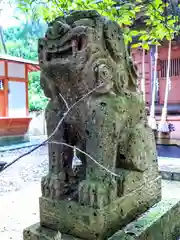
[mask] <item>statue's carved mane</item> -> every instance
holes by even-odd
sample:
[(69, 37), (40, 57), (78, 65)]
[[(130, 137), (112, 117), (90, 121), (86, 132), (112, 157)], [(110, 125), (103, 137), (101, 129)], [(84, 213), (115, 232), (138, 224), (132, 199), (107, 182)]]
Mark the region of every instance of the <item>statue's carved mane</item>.
[[(89, 10), (87, 11), (73, 11), (70, 15), (64, 16), (59, 17), (50, 23), (46, 35), (46, 37), (50, 39), (52, 38), (52, 30), (54, 23), (60, 22), (64, 24), (66, 30), (67, 26), (67, 31), (74, 28), (76, 22), (76, 26), (84, 26), (90, 27), (96, 29), (97, 35), (102, 33), (103, 34), (104, 48), (108, 56), (110, 56), (112, 60), (114, 67), (116, 77), (112, 78), (114, 89), (112, 90), (116, 92), (121, 92), (125, 89), (129, 89), (135, 91), (136, 91), (137, 87), (137, 77), (136, 70), (134, 66), (131, 58), (128, 52), (128, 48), (125, 45), (122, 31), (120, 27), (117, 23), (99, 15), (99, 13), (93, 10)], [(58, 34), (53, 37), (58, 39), (62, 37), (62, 31), (58, 37)]]

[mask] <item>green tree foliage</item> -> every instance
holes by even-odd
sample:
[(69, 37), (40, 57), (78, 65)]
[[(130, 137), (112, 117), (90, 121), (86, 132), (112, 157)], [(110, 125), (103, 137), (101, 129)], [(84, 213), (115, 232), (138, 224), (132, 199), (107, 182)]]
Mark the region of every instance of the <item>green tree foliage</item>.
[(29, 103), (30, 109), (31, 111), (35, 111), (44, 109), (47, 103), (47, 98), (45, 97), (43, 92), (41, 88), (40, 87), (39, 81), (40, 79), (40, 72), (31, 72), (33, 73), (29, 74)]
[[(27, 23), (18, 28), (10, 28), (5, 33), (5, 38), (9, 54), (22, 57), (33, 60), (37, 60), (37, 39), (43, 35), (46, 27), (38, 19), (42, 19), (47, 23), (59, 16), (67, 14), (73, 10), (97, 10), (100, 14), (117, 22), (121, 26), (124, 33), (125, 40), (127, 44), (132, 43), (132, 39), (136, 36), (137, 43), (132, 45), (134, 47), (142, 46), (147, 50), (151, 44), (158, 44), (165, 39), (169, 40), (179, 33), (180, 28), (179, 19), (179, 10), (178, 1), (174, 0), (96, 0), (98, 1), (92, 0), (14, 0), (17, 4), (17, 11), (27, 14)], [(35, 72), (31, 77), (29, 88), (30, 104), (30, 109), (38, 109), (43, 108), (46, 101), (39, 86), (39, 75)]]
[(44, 34), (47, 27), (44, 23), (32, 21), (33, 22), (28, 22), (20, 26), (14, 27), (9, 28), (4, 30), (4, 36), (8, 50), (8, 54), (15, 56), (20, 57), (31, 60), (37, 61), (37, 42), (38, 38), (42, 37)]
[[(20, 26), (8, 28), (4, 30), (4, 36), (9, 56), (10, 55), (27, 59), (35, 61), (37, 61), (38, 58), (37, 53), (37, 42), (38, 38), (43, 36), (47, 27), (44, 23), (45, 22), (35, 21), (29, 21)], [(40, 74), (39, 72), (29, 73), (29, 107), (31, 111), (34, 110), (39, 110), (44, 109), (45, 106), (47, 102), (47, 100), (44, 95), (42, 90), (40, 87)]]
[[(100, 0), (60, 0), (62, 1), (54, 0), (17, 0), (18, 4), (18, 8), (23, 12), (29, 13), (32, 17), (33, 13), (36, 18), (42, 17), (45, 21), (50, 21), (60, 15), (63, 15), (64, 13), (68, 13), (73, 10), (85, 10), (92, 9), (96, 10), (101, 14), (119, 23), (119, 25), (123, 27), (126, 43), (131, 43), (134, 36), (138, 36), (139, 43), (133, 47), (136, 47), (142, 44), (144, 48), (148, 48), (149, 44), (156, 44), (160, 41), (167, 39), (172, 39), (175, 34), (179, 33), (179, 24), (177, 24), (179, 20), (178, 5), (178, 1), (174, 0)], [(141, 21), (142, 27), (141, 29), (136, 29), (137, 21)]]

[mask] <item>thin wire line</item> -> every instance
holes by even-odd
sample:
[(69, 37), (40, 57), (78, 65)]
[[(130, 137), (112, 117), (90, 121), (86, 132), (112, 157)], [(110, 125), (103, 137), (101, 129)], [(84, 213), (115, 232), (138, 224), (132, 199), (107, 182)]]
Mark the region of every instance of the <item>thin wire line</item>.
[[(76, 150), (77, 150), (88, 157), (94, 162), (101, 168), (102, 168), (106, 171), (112, 175), (116, 177), (120, 177), (121, 176), (111, 171), (107, 168), (101, 164), (90, 155), (87, 153), (83, 151), (77, 147), (76, 146)], [(62, 142), (51, 141), (50, 143), (62, 145), (69, 147), (73, 149), (74, 149), (74, 146), (70, 145), (66, 143)]]
[(104, 85), (102, 82), (100, 85), (90, 91), (82, 97), (70, 107), (68, 109), (64, 114), (64, 115), (59, 122), (55, 129), (50, 135), (48, 138), (38, 145), (32, 149), (16, 158), (11, 162), (9, 164), (5, 165), (5, 167), (4, 168), (0, 170), (0, 174), (2, 172), (9, 167), (22, 158), (28, 155), (36, 150), (42, 146), (43, 146), (48, 143), (51, 138), (55, 135), (65, 118), (72, 109), (79, 103), (91, 94), (96, 90)]

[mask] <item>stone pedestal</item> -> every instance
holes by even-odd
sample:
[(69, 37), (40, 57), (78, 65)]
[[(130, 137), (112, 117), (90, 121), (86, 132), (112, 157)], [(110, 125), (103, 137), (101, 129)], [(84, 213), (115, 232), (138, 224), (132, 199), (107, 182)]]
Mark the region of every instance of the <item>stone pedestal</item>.
[[(125, 227), (118, 231), (107, 240), (150, 240), (154, 239), (161, 240), (178, 240), (180, 236), (180, 220), (179, 216), (180, 212), (180, 201), (176, 199), (170, 199), (168, 200), (162, 200), (157, 204), (152, 207), (143, 214), (140, 217), (126, 225)], [(83, 240), (78, 238), (69, 235), (61, 234), (57, 231), (53, 230), (43, 227), (38, 223), (24, 230), (23, 236), (25, 240)], [(88, 237), (84, 239), (89, 239)]]
[(142, 213), (152, 206), (161, 199), (161, 178), (159, 177), (155, 179), (140, 186), (135, 190), (131, 192), (120, 198), (116, 199), (109, 204), (101, 208), (95, 208), (88, 206), (84, 206), (76, 202), (64, 200), (60, 201), (55, 201), (42, 197), (40, 199), (40, 219), (41, 225), (51, 229), (58, 230), (63, 233), (68, 233), (74, 236), (77, 236), (83, 239), (93, 240), (98, 239), (106, 239), (114, 233), (118, 229), (128, 223), (140, 214)]
[[(54, 240), (53, 237), (57, 235), (58, 231), (62, 233), (69, 234), (78, 237), (82, 239), (92, 240), (99, 239), (106, 239), (109, 237), (119, 229), (127, 224), (137, 217), (140, 214), (144, 212), (156, 203), (161, 199), (161, 179), (162, 178), (158, 177), (150, 181), (145, 182), (143, 185), (139, 185), (135, 190), (128, 192), (128, 189), (126, 189), (127, 193), (125, 196), (115, 199), (110, 204), (100, 208), (96, 208), (88, 206), (84, 206), (77, 202), (73, 201), (62, 200), (58, 201), (52, 200), (48, 198), (42, 197), (40, 199), (40, 221), (41, 231), (34, 230), (34, 226), (29, 228), (24, 231), (24, 240), (31, 240), (42, 239), (47, 240), (51, 239)], [(47, 231), (50, 237), (42, 238), (43, 234), (47, 237), (46, 232)], [(32, 235), (35, 237), (29, 237)]]

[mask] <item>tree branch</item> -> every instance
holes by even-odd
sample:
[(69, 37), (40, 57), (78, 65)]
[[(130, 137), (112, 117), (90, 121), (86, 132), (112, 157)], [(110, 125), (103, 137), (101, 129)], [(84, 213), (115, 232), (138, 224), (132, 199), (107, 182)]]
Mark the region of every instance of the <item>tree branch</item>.
[(62, 123), (71, 110), (82, 101), (89, 96), (95, 91), (99, 88), (103, 86), (105, 84), (100, 84), (100, 85), (90, 91), (82, 97), (70, 107), (67, 110), (64, 114), (64, 115), (61, 119), (57, 125), (55, 129), (50, 135), (48, 138), (38, 145), (32, 149), (16, 158), (11, 162), (9, 164), (5, 165), (5, 167), (4, 168), (0, 170), (0, 174), (2, 172), (9, 167), (18, 161), (22, 158), (28, 155), (36, 150), (42, 146), (43, 146), (48, 143), (55, 134), (56, 134), (60, 127)]
[[(77, 150), (81, 153), (88, 157), (89, 158), (97, 165), (101, 168), (103, 169), (107, 172), (114, 176), (114, 177), (118, 177), (118, 178), (121, 176), (113, 172), (101, 164), (90, 155), (87, 153), (83, 151), (77, 147), (76, 146), (76, 150)], [(63, 142), (50, 141), (49, 143), (57, 144), (59, 145), (63, 145), (73, 149), (75, 147), (71, 145)]]

